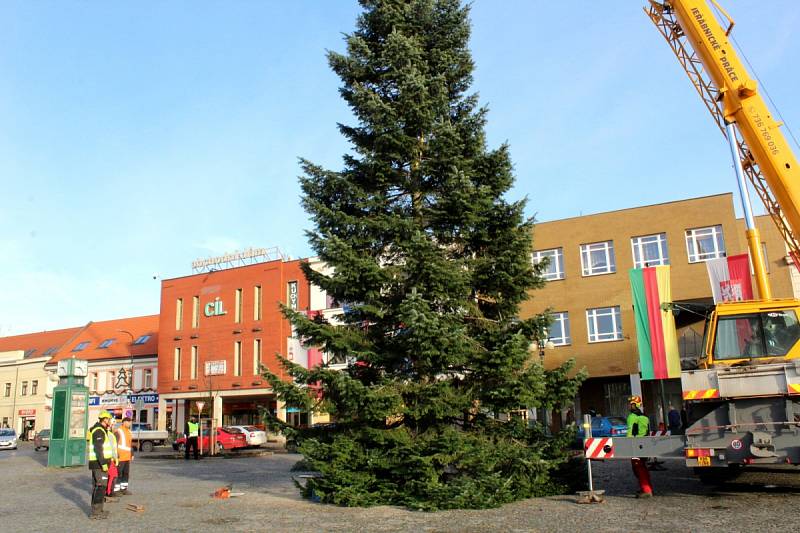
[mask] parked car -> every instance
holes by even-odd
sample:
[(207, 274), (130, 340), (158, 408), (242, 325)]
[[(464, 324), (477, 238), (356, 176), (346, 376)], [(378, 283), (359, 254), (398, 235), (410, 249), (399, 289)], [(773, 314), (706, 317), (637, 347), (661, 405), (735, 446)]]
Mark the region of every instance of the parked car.
[(0, 431), (0, 449), (17, 449), (17, 443), (18, 437), (16, 432), (14, 429), (6, 428), (2, 428)]
[[(218, 452), (225, 450), (247, 447), (247, 440), (245, 434), (239, 429), (228, 427), (216, 428), (216, 447)], [(209, 429), (205, 428), (202, 432), (200, 444), (204, 451), (210, 450)], [(186, 444), (186, 437), (182, 435), (173, 442), (173, 449), (179, 451), (184, 451)]]
[(169, 437), (169, 432), (165, 430), (153, 430), (150, 423), (131, 423), (131, 431), (134, 448), (145, 452), (149, 452), (153, 450), (155, 446), (165, 444)]
[(36, 452), (42, 448), (49, 450), (50, 429), (43, 429), (36, 434), (34, 438), (34, 445)]
[(243, 426), (234, 426), (229, 426), (229, 427), (238, 429), (244, 433), (247, 440), (247, 446), (259, 446), (267, 443), (267, 432), (251, 425)]
[[(624, 437), (627, 432), (627, 423), (624, 418), (616, 416), (597, 416), (592, 418), (591, 427), (593, 437)], [(577, 436), (581, 442), (584, 438), (584, 429), (579, 422)]]

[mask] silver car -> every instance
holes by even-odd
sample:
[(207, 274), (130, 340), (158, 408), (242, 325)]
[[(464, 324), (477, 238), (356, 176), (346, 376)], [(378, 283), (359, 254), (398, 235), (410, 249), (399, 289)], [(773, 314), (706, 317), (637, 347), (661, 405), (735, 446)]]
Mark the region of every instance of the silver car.
[(17, 449), (17, 435), (15, 429), (3, 428), (0, 431), (0, 449)]
[(238, 425), (229, 427), (234, 428), (245, 434), (248, 446), (260, 446), (267, 443), (267, 435), (265, 431), (250, 425)]

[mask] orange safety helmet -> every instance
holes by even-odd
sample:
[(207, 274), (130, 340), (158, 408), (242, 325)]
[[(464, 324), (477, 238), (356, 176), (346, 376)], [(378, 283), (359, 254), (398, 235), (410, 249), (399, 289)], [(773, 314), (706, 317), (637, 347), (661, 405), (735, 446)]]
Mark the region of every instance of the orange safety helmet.
[(635, 407), (640, 408), (642, 407), (642, 401), (641, 397), (637, 395), (632, 395), (634, 396), (630, 396), (628, 401), (630, 405), (634, 405)]

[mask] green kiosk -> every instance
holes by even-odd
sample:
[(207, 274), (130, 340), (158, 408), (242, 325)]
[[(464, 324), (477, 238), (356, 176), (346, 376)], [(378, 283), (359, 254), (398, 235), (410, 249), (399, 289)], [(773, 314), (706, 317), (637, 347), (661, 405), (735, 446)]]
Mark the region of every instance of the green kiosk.
[(85, 465), (87, 460), (86, 453), (86, 436), (88, 420), (88, 403), (89, 393), (88, 388), (83, 384), (88, 372), (88, 361), (69, 358), (58, 362), (57, 371), (59, 382), (53, 392), (51, 431), (48, 456), (48, 467), (67, 467)]

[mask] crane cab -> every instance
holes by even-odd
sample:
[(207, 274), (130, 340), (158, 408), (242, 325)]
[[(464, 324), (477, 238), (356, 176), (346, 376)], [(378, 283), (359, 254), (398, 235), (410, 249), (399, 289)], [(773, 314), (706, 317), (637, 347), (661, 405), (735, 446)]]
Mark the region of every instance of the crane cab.
[(800, 300), (792, 299), (772, 299), (725, 303), (717, 304), (706, 324), (705, 343), (706, 367), (774, 363), (800, 358)]

